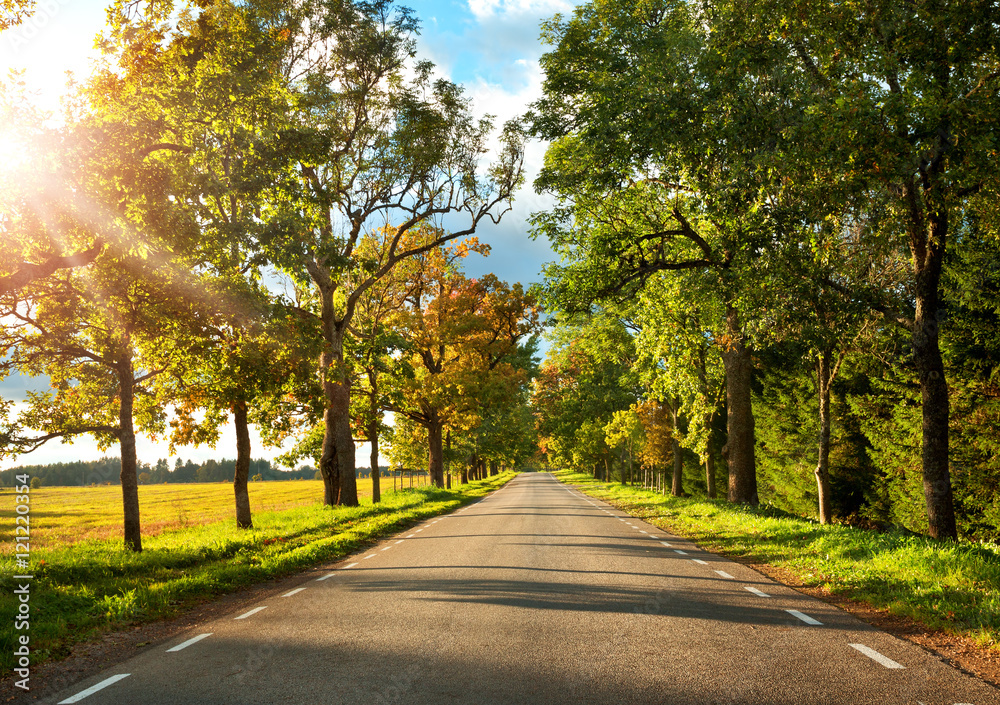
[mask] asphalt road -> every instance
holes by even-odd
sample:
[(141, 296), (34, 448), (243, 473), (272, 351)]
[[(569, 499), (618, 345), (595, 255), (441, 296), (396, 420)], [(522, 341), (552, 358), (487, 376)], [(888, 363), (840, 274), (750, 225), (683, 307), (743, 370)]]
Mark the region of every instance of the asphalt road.
[(338, 564), (289, 579), (286, 592), (234, 614), (202, 624), (182, 636), (146, 648), (136, 656), (53, 697), (48, 702), (117, 705), (442, 703), (511, 704), (547, 703), (848, 704), (1000, 704), (1000, 691), (949, 667), (917, 647), (876, 630), (833, 607), (768, 580), (751, 569), (715, 556), (563, 485), (547, 474), (526, 474), (485, 499), (451, 515), (433, 519)]

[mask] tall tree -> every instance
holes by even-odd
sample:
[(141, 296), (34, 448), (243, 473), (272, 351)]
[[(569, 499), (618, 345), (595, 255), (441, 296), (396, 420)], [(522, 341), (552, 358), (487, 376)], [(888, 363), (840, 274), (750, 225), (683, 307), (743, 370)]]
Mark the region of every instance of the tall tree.
[(491, 274), (479, 279), (468, 279), (454, 269), (455, 257), (441, 257), (438, 265), (423, 270), (423, 286), (411, 287), (412, 299), (397, 319), (411, 350), (414, 376), (403, 385), (403, 404), (393, 409), (423, 426), (428, 434), (428, 465), (432, 480), (438, 486), (444, 486), (443, 446), (445, 426), (456, 426), (459, 421), (467, 428), (478, 426), (499, 397), (518, 397), (517, 389), (528, 381), (523, 366), (513, 364), (519, 356), (521, 341), (537, 332), (538, 325), (534, 299), (517, 284), (509, 286)]
[(751, 381), (753, 376), (753, 335), (761, 305), (755, 279), (780, 230), (771, 213), (780, 193), (769, 165), (781, 159), (783, 120), (798, 117), (786, 113), (783, 86), (756, 73), (732, 71), (729, 35), (718, 35), (712, 15), (693, 3), (592, 1), (577, 8), (571, 19), (556, 19), (546, 25), (545, 38), (556, 47), (541, 59), (546, 75), (543, 98), (535, 104), (531, 119), (533, 134), (553, 141), (535, 188), (555, 193), (560, 203), (552, 212), (535, 217), (535, 232), (549, 237), (564, 261), (547, 270), (560, 305), (585, 309), (594, 299), (628, 300), (657, 272), (697, 271), (714, 279), (713, 287), (723, 307), (728, 435), (729, 499), (755, 505), (757, 496)]
[(1000, 76), (996, 33), (1000, 9), (991, 1), (961, 2), (941, 1), (918, 3), (874, 2), (863, 6), (824, 2), (762, 3), (740, 8), (745, 37), (768, 38), (781, 65), (795, 65), (800, 103), (806, 105), (809, 117), (794, 136), (800, 145), (813, 148), (810, 158), (818, 178), (848, 181), (864, 188), (876, 185), (892, 197), (893, 226), (888, 231), (911, 255), (912, 313), (885, 310), (911, 331), (914, 357), (919, 370), (922, 405), (922, 458), (924, 489), (930, 535), (941, 538), (956, 538), (949, 458), (949, 396), (940, 346), (942, 269), (954, 224), (969, 216), (970, 197), (984, 190), (996, 192), (998, 177), (994, 162), (999, 137), (996, 118), (1000, 110)]
[[(273, 150), (290, 161), (285, 181), (275, 191), (266, 217), (276, 225), (269, 249), (277, 264), (299, 281), (314, 287), (320, 304), (320, 323), (325, 345), (318, 364), (326, 400), (325, 427), (320, 464), (326, 504), (357, 504), (354, 449), (350, 420), (351, 367), (344, 358), (345, 340), (361, 295), (403, 260), (473, 233), (485, 219), (500, 220), (522, 178), (522, 138), (513, 125), (502, 132), (497, 160), (484, 172), (479, 165), (493, 130), (491, 119), (475, 121), (458, 85), (433, 78), (429, 62), (412, 63), (418, 22), (412, 12), (388, 0), (366, 2), (306, 3), (307, 15), (293, 41), (288, 70), (296, 108)], [(448, 214), (465, 216), (465, 226), (438, 232), (440, 237), (414, 248), (401, 245), (410, 229)], [(384, 233), (386, 260), (375, 270), (365, 270), (358, 258), (358, 240), (367, 233)], [(405, 78), (406, 66), (413, 66), (412, 81)]]
[[(234, 489), (238, 526), (248, 529), (252, 523), (246, 484), (250, 460), (248, 409), (271, 371), (262, 352), (264, 291), (259, 282), (262, 260), (259, 253), (261, 188), (271, 174), (256, 156), (263, 141), (276, 130), (286, 98), (279, 78), (289, 20), (265, 2), (237, 6), (227, 1), (201, 5), (160, 1), (141, 6), (118, 2), (110, 11), (107, 35), (103, 39), (104, 62), (87, 87), (96, 126), (101, 130), (145, 135), (147, 143), (139, 153), (154, 158), (162, 171), (157, 177), (169, 186), (168, 213), (154, 213), (150, 217), (183, 223), (188, 236), (188, 260), (197, 272), (208, 277), (200, 312), (187, 336), (187, 352), (162, 346), (163, 366), (178, 381), (182, 416), (175, 428), (174, 443), (215, 438), (222, 413), (231, 413), (238, 433)], [(190, 423), (196, 400), (209, 411), (200, 426)]]

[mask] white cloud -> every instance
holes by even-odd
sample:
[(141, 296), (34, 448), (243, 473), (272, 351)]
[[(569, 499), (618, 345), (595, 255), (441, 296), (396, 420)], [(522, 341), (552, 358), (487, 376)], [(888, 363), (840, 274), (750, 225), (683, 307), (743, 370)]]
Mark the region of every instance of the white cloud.
[(481, 22), (502, 18), (541, 17), (572, 10), (575, 4), (564, 0), (469, 0), (469, 9), (477, 20)]

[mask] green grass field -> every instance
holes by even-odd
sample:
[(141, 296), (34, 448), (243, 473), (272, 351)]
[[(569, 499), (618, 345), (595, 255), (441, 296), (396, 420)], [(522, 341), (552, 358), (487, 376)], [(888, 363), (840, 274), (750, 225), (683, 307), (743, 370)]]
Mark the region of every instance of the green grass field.
[[(54, 547), (91, 539), (107, 539), (121, 536), (123, 515), (120, 485), (91, 487), (56, 487), (31, 490), (31, 545), (33, 549)], [(166, 531), (230, 519), (234, 520), (235, 513), (232, 484), (226, 483), (207, 483), (142, 485), (138, 488), (143, 536), (154, 536)], [(278, 511), (323, 502), (323, 484), (318, 479), (248, 483), (252, 511)], [(0, 489), (0, 554), (13, 552), (14, 513), (13, 488)], [(358, 492), (360, 500), (371, 499), (371, 479), (358, 479)], [(393, 478), (381, 478), (382, 495), (393, 492)], [(426, 476), (413, 479), (415, 485), (421, 486), (428, 481)]]
[(676, 498), (615, 483), (600, 482), (585, 474), (562, 471), (556, 477), (643, 520), (693, 540), (706, 549), (727, 555), (743, 557), (789, 570), (806, 586), (820, 588), (912, 619), (928, 627), (973, 638), (980, 644), (1000, 651), (1000, 545), (942, 542), (911, 534), (875, 532), (841, 525), (823, 525), (766, 507), (752, 508), (701, 498)]
[[(245, 532), (235, 528), (232, 488), (229, 484), (157, 485), (140, 487), (144, 550), (139, 555), (122, 550), (120, 487), (32, 489), (31, 493), (32, 544), (31, 548), (30, 639), (33, 665), (68, 654), (73, 643), (95, 638), (103, 632), (174, 615), (198, 602), (350, 554), (381, 536), (396, 532), (426, 517), (450, 511), (497, 488), (513, 477), (512, 471), (447, 491), (425, 486), (383, 494), (383, 502), (373, 505), (368, 481), (359, 481), (359, 490), (367, 484), (369, 489), (358, 507), (323, 507), (320, 481), (251, 483), (254, 529)], [(14, 627), (15, 599), (13, 575), (18, 574), (11, 549), (0, 555), (0, 610), (5, 617), (0, 625), (0, 675), (8, 675), (13, 667)], [(12, 544), (13, 498), (8, 490), (2, 500), (6, 544)], [(44, 545), (36, 544), (36, 527)]]

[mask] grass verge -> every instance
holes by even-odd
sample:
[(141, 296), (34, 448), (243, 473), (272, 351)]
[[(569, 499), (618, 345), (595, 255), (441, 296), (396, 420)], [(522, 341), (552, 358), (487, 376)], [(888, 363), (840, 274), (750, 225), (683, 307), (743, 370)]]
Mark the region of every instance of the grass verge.
[(364, 502), (358, 507), (326, 507), (314, 505), (254, 514), (254, 529), (240, 532), (230, 520), (164, 532), (144, 539), (144, 550), (138, 554), (123, 551), (121, 538), (85, 541), (66, 546), (32, 551), (32, 575), (30, 598), (30, 630), (15, 632), (13, 616), (17, 608), (14, 575), (19, 573), (9, 555), (0, 560), (0, 614), (6, 615), (0, 625), (0, 678), (12, 674), (16, 636), (29, 634), (32, 666), (67, 655), (74, 643), (93, 639), (101, 633), (172, 616), (202, 601), (347, 555), (375, 539), (400, 530), (427, 517), (448, 512), (505, 484), (515, 473), (509, 472), (450, 490), (423, 487), (390, 494), (379, 504)]
[(905, 533), (882, 533), (839, 525), (823, 525), (767, 507), (752, 508), (704, 498), (676, 498), (637, 488), (593, 480), (588, 474), (558, 471), (557, 478), (638, 518), (693, 540), (710, 551), (777, 566), (795, 575), (805, 586), (818, 588), (909, 618), (929, 628), (973, 638), (979, 645), (1000, 651), (1000, 548), (995, 544), (950, 543)]

